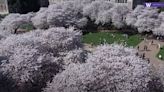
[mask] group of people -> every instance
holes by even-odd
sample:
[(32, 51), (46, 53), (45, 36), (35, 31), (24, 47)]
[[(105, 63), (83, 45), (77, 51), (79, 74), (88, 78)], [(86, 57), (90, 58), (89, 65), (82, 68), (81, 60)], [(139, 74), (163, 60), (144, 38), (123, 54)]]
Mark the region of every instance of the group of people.
[[(139, 56), (144, 59), (145, 59), (145, 53), (143, 53)], [(146, 50), (147, 52), (148, 48), (145, 44), (144, 49), (145, 52)], [(140, 50), (140, 47), (138, 45), (137, 49)], [(138, 55), (139, 55), (138, 51), (137, 54)]]
[(148, 62), (149, 63), (150, 63), (150, 59), (145, 57), (145, 53), (143, 53), (139, 55), (139, 53), (137, 51), (136, 55), (139, 56), (143, 59), (147, 60)]
[[(160, 48), (160, 44), (154, 44), (154, 41), (152, 39), (151, 43), (150, 41), (148, 45), (144, 44), (146, 45), (144, 45), (142, 50), (144, 50), (142, 51), (149, 51), (148, 47), (151, 45), (157, 45), (157, 49)], [(147, 60), (150, 64), (150, 59), (148, 58), (146, 58), (145, 53), (146, 52), (141, 53), (140, 56), (138, 52), (137, 55), (139, 55), (139, 56), (144, 59), (148, 59)], [(140, 49), (141, 51), (140, 46), (137, 47), (138, 51), (140, 51)], [(147, 39), (144, 39), (145, 42), (147, 42)]]

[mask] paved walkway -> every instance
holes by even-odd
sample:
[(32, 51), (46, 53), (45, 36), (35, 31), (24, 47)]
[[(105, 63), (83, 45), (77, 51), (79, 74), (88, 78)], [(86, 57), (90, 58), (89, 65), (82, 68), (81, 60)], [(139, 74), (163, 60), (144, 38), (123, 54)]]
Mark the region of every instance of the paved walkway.
[[(151, 64), (157, 69), (159, 69), (159, 65), (162, 64), (164, 64), (164, 61), (161, 60), (156, 57), (156, 56), (160, 50), (160, 48), (158, 48), (158, 44), (160, 44), (160, 47), (163, 47), (164, 46), (164, 42), (159, 41), (157, 40), (153, 40), (153, 44), (151, 46), (150, 44), (152, 40), (145, 40), (147, 41), (142, 41), (137, 47), (136, 45), (136, 50), (139, 45), (139, 55), (143, 55), (141, 54), (145, 53), (145, 59), (149, 59)], [(86, 50), (92, 52), (94, 49), (94, 47), (89, 44), (84, 44), (84, 50)], [(147, 52), (146, 50), (145, 52), (144, 49), (145, 44), (148, 48)]]
[[(141, 54), (145, 53), (145, 58), (148, 58), (149, 59), (151, 64), (157, 69), (158, 69), (160, 64), (164, 64), (164, 61), (161, 60), (156, 57), (156, 56), (160, 50), (160, 48), (158, 48), (158, 44), (160, 44), (160, 47), (163, 47), (164, 46), (164, 42), (159, 41), (157, 40), (153, 40), (153, 44), (152, 45), (150, 44), (152, 40), (145, 40), (147, 41), (142, 41), (137, 47), (136, 45), (136, 50), (139, 45), (139, 55), (143, 55)], [(145, 45), (148, 46), (148, 51), (144, 51), (144, 47)]]

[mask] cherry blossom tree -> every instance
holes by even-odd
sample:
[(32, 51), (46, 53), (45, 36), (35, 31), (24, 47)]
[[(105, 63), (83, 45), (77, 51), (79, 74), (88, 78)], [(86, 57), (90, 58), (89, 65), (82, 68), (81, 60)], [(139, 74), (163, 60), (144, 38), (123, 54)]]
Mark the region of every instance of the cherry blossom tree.
[(160, 79), (164, 86), (164, 74), (163, 70), (164, 68), (164, 64), (162, 62), (159, 66), (159, 69), (157, 71), (157, 75), (158, 75)]
[[(113, 4), (111, 2), (107, 1), (103, 1), (99, 0), (101, 1), (94, 1), (86, 6), (85, 8), (84, 6), (83, 12), (84, 16), (85, 16), (89, 17), (92, 21), (96, 21), (96, 25), (97, 24), (102, 22), (103, 23), (105, 22), (103, 20), (106, 20), (104, 18), (108, 17), (109, 15), (108, 16), (109, 12), (108, 14), (109, 11), (107, 13), (107, 10), (109, 10), (113, 7)], [(101, 20), (102, 17), (103, 19)], [(109, 21), (110, 23), (110, 18)]]
[(7, 36), (11, 34), (12, 29), (13, 29), (15, 28), (11, 28), (12, 23), (13, 25), (13, 20), (14, 20), (19, 17), (20, 17), (20, 14), (10, 14), (7, 16), (1, 21), (0, 26), (0, 33), (1, 37), (3, 37)]
[(164, 20), (164, 12), (161, 12), (159, 15), (159, 19), (163, 20), (160, 22), (163, 22)]
[(88, 58), (84, 64), (74, 65), (76, 64), (71, 64), (66, 70), (59, 74), (54, 77), (52, 82), (49, 82), (43, 92), (84, 92), (88, 91), (93, 92), (110, 92), (108, 91), (115, 92), (152, 92), (155, 90), (150, 90), (149, 85), (150, 81), (152, 81), (152, 72), (150, 69), (150, 65), (147, 61), (142, 59), (135, 55), (136, 51), (134, 49), (128, 48), (118, 45), (104, 45), (96, 48), (94, 52), (88, 56)]
[[(68, 66), (69, 64), (74, 63), (82, 63), (84, 62), (83, 55), (83, 51), (79, 48), (81, 44), (81, 33), (77, 31), (74, 31), (74, 28), (64, 29), (66, 28), (50, 28), (52, 29), (44, 30), (37, 30), (27, 33), (19, 35), (12, 35), (8, 37), (4, 40), (0, 42), (0, 57), (7, 57), (1, 60), (0, 61), (3, 64), (0, 64), (0, 70), (4, 75), (7, 74), (9, 78), (11, 76), (14, 81), (16, 81), (17, 85), (21, 88), (27, 90), (29, 86), (30, 85), (34, 84), (39, 81), (41, 82), (35, 85), (45, 84), (49, 80), (51, 80), (51, 77), (58, 73), (60, 71)], [(27, 85), (26, 83), (31, 83)], [(19, 92), (23, 92), (25, 91), (21, 91)], [(45, 72), (40, 72), (43, 71)]]
[(159, 12), (158, 14), (158, 9), (154, 8), (146, 7), (142, 6), (138, 5), (140, 6), (137, 6), (135, 10), (130, 12), (126, 17), (126, 23), (129, 27), (130, 26), (134, 28), (137, 28), (138, 32), (142, 33), (143, 32), (152, 32), (154, 29), (155, 28), (159, 26), (160, 22), (160, 20), (158, 18)]
[(139, 16), (142, 12), (142, 11), (144, 8), (144, 6), (140, 5), (138, 5), (134, 10), (129, 12), (126, 17), (126, 23), (129, 27), (130, 26), (134, 27), (134, 23), (135, 24), (137, 20), (137, 16)]
[(154, 28), (158, 27), (160, 22), (156, 19), (150, 18), (142, 18), (144, 19), (139, 19), (135, 24), (136, 28), (137, 26), (138, 32), (142, 33), (143, 32), (152, 32)]
[(107, 10), (107, 11), (100, 13), (98, 17), (95, 22), (97, 24), (107, 25), (105, 24), (109, 25), (107, 24), (111, 25), (112, 19), (112, 14), (111, 10)]
[(159, 26), (160, 24), (160, 26), (157, 27), (153, 30), (153, 34), (160, 36), (164, 36), (164, 29), (163, 31), (164, 27), (164, 12), (161, 12), (158, 17), (158, 19), (160, 22)]
[(158, 19), (158, 13), (159, 15), (158, 10), (159, 9), (149, 8), (145, 8), (141, 14), (141, 16), (140, 14), (137, 18), (137, 23), (136, 21), (135, 25), (137, 28), (139, 32), (152, 32), (153, 29), (159, 26), (160, 22)]
[(160, 36), (164, 36), (164, 23), (163, 23), (159, 26), (161, 27), (158, 27), (153, 30), (153, 34)]
[(127, 6), (123, 5), (117, 5), (113, 7), (111, 11), (112, 13), (112, 22), (115, 27), (119, 29), (124, 27), (125, 25), (125, 20), (126, 16), (130, 10), (129, 9)]
[(21, 14), (23, 15), (19, 14), (10, 14), (4, 18), (0, 24), (0, 26), (1, 30), (5, 30), (10, 32), (13, 33), (14, 33), (15, 30), (20, 27), (20, 25), (27, 23), (30, 23), (31, 21), (31, 17), (35, 16), (34, 15), (34, 13), (29, 13), (27, 14)]
[(47, 22), (50, 27), (66, 27), (73, 26), (79, 28), (83, 27), (84, 26), (87, 24), (87, 19), (83, 17), (82, 12), (82, 10), (83, 6), (79, 3), (72, 1), (66, 1), (68, 2), (63, 2), (54, 4), (49, 6), (48, 9)]
[(84, 6), (83, 13), (84, 15), (88, 17), (93, 21), (95, 21), (95, 24), (103, 24), (101, 25), (110, 24), (111, 26), (111, 22), (116, 28), (123, 28), (121, 27), (125, 26), (125, 18), (128, 12), (130, 11), (127, 6), (123, 5), (116, 5), (110, 2), (111, 1), (106, 1), (98, 0), (97, 1), (93, 1), (90, 5), (89, 3), (85, 8)]
[(43, 29), (48, 28), (47, 19), (47, 8), (42, 8), (36, 13), (36, 17), (35, 15), (31, 20), (33, 24), (36, 28)]

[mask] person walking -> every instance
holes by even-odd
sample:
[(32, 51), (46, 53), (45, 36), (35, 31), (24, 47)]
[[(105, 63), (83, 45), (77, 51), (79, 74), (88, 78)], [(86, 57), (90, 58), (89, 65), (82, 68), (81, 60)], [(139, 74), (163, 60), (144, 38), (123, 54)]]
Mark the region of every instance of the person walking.
[(155, 38), (158, 40), (159, 40), (159, 37)]
[(145, 53), (143, 53), (142, 56), (143, 59), (145, 59)]
[(155, 44), (154, 43), (153, 39), (151, 42), (151, 45)]
[(146, 48), (144, 44), (144, 52)]
[(137, 46), (137, 50), (139, 50), (139, 48), (141, 47)]
[(147, 59), (148, 63), (150, 63), (150, 59), (149, 58)]
[(159, 50), (161, 47), (159, 43), (158, 46)]
[(147, 51), (148, 48), (147, 45), (144, 45), (144, 51)]
[(144, 38), (144, 41), (147, 42), (146, 38)]

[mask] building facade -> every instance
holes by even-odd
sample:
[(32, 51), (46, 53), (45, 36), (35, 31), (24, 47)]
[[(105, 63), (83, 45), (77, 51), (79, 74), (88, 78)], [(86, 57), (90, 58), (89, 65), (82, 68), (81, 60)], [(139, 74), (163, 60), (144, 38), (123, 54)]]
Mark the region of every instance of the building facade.
[[(133, 9), (139, 4), (144, 4), (142, 3), (146, 0), (109, 0), (112, 2), (117, 4), (118, 5), (125, 5), (131, 9)], [(9, 13), (8, 0), (0, 0), (0, 14), (8, 14)], [(62, 0), (39, 0), (40, 4), (40, 7), (47, 7), (49, 3), (50, 4), (55, 4), (53, 3), (64, 1)]]
[[(116, 3), (116, 5), (124, 5), (128, 7), (130, 8), (128, 9), (134, 9), (137, 5), (142, 4), (144, 4), (142, 3), (146, 0), (108, 0), (114, 3)], [(60, 2), (64, 0), (49, 0), (49, 4), (52, 4), (56, 2)]]
[(109, 0), (112, 2), (117, 4), (118, 5), (126, 5), (129, 9), (133, 9), (138, 5), (140, 5), (144, 3), (144, 0)]
[(0, 14), (8, 14), (9, 13), (8, 9), (8, 5), (7, 0), (0, 0)]
[(49, 4), (55, 4), (53, 3), (64, 1), (62, 0), (49, 0)]

